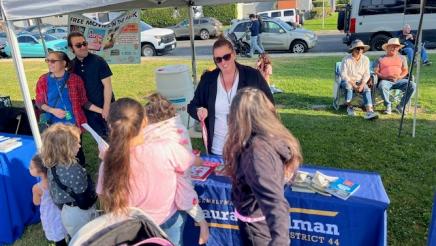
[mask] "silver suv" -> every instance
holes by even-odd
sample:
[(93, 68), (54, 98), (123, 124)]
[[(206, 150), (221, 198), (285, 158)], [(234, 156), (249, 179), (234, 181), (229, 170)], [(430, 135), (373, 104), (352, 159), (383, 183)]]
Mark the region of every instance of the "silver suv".
[[(222, 23), (216, 19), (211, 17), (202, 17), (194, 20), (194, 32), (195, 36), (199, 36), (203, 40), (209, 39), (211, 37), (217, 36), (221, 34), (223, 29)], [(184, 20), (176, 25), (167, 27), (175, 31), (176, 38), (185, 37), (189, 37), (189, 20)]]
[[(262, 44), (265, 50), (272, 51), (284, 50), (296, 53), (303, 53), (314, 47), (318, 41), (316, 34), (314, 32), (301, 28), (295, 28), (290, 26), (290, 25), (279, 19), (264, 19), (262, 22), (262, 31), (260, 34)], [(245, 35), (248, 31), (251, 24), (251, 20), (246, 19), (233, 21), (232, 24), (227, 33), (227, 35), (234, 32), (238, 39), (243, 37), (243, 42), (246, 42), (248, 46), (251, 42), (247, 39), (251, 35)]]

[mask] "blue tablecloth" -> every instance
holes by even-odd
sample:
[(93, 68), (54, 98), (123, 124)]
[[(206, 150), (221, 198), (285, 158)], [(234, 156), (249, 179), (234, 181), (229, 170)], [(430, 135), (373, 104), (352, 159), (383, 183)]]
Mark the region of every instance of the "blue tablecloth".
[[(335, 197), (328, 197), (317, 194), (292, 192), (289, 187), (285, 187), (285, 195), (291, 207), (290, 211), (291, 221), (289, 233), (292, 245), (387, 245), (387, 209), (390, 202), (383, 186), (380, 176), (375, 173), (328, 168), (305, 165), (300, 170), (311, 172), (320, 171), (328, 175), (346, 178), (361, 184), (359, 190), (351, 197), (345, 201)], [(194, 185), (199, 197), (200, 204), (204, 211), (206, 219), (210, 224), (210, 236), (208, 245), (239, 245), (239, 236), (237, 223), (230, 197), (231, 185), (229, 177), (211, 175), (205, 182), (194, 181)], [(185, 245), (196, 245), (198, 238), (198, 229), (189, 218), (185, 230), (185, 235), (190, 235), (185, 238)]]
[(435, 193), (433, 204), (432, 215), (429, 229), (428, 242), (428, 246), (435, 246), (436, 244), (436, 195)]
[(32, 187), (38, 180), (31, 176), (28, 169), (29, 163), (36, 150), (34, 142), (32, 138), (27, 136), (22, 136), (0, 133), (0, 136), (16, 137), (20, 137), (23, 144), (22, 146), (7, 153), (0, 153), (0, 245), (13, 243), (16, 239), (20, 237), (24, 231), (26, 225), (39, 222), (39, 207), (33, 205), (32, 200)]

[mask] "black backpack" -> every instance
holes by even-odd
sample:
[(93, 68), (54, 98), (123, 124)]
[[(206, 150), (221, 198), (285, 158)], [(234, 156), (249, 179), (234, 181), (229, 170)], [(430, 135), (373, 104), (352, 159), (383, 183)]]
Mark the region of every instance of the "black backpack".
[(51, 170), (54, 180), (59, 187), (60, 188), (64, 191), (68, 193), (75, 201), (78, 207), (83, 210), (87, 210), (88, 209), (94, 205), (97, 199), (97, 197), (94, 184), (89, 174), (87, 176), (87, 186), (86, 190), (82, 193), (77, 194), (73, 191), (71, 187), (68, 187), (61, 183), (57, 175), (55, 167), (52, 167)]

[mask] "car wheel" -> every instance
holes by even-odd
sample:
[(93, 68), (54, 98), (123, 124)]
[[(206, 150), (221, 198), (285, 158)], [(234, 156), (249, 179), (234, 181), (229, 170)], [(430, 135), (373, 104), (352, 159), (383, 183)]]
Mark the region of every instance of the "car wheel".
[(376, 51), (381, 51), (382, 49), (382, 45), (386, 43), (389, 39), (390, 37), (384, 34), (379, 34), (375, 36), (371, 39), (370, 46), (371, 50)]
[(156, 54), (156, 52), (153, 46), (149, 44), (145, 44), (143, 45), (142, 46), (141, 52), (142, 56), (148, 57), (157, 55)]
[(296, 40), (291, 44), (290, 51), (293, 53), (303, 53), (307, 51), (307, 46), (305, 42), (300, 40)]
[(200, 31), (200, 37), (202, 40), (206, 40), (210, 38), (210, 35), (208, 30), (203, 29), (203, 30)]

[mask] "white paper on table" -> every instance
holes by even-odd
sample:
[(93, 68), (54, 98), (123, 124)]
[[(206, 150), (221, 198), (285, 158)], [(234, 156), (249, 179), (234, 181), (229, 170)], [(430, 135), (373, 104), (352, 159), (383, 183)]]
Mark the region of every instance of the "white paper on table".
[(99, 152), (106, 151), (109, 147), (109, 146), (107, 142), (90, 127), (87, 123), (84, 123), (80, 125), (90, 133), (97, 143), (98, 145), (98, 149), (101, 151)]

